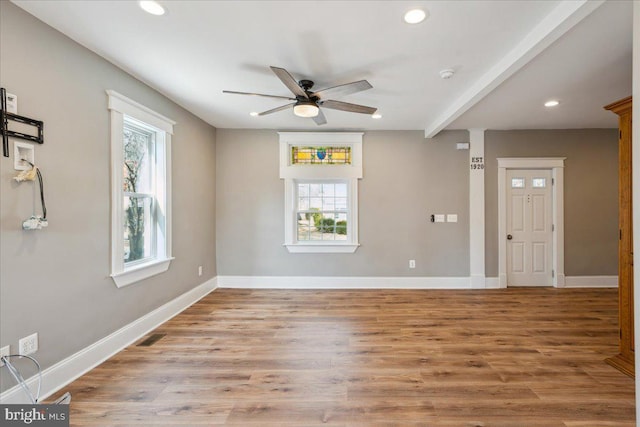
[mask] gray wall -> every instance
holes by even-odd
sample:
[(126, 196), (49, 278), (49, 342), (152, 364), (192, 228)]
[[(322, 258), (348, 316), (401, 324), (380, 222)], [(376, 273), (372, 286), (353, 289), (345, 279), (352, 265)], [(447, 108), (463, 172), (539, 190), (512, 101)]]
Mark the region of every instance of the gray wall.
[[(468, 208), (469, 190), (468, 151), (456, 151), (455, 142), (468, 141), (468, 131), (443, 132), (432, 141), (425, 140), (423, 131), (382, 131), (366, 132), (363, 141), (364, 178), (359, 181), (359, 234), (361, 247), (353, 254), (290, 254), (282, 245), (284, 241), (284, 182), (279, 178), (278, 135), (276, 131), (218, 129), (216, 142), (217, 196), (217, 263), (219, 275), (302, 276), (468, 276)], [(428, 220), (431, 213), (457, 213), (459, 222), (434, 224)], [(408, 269), (408, 259), (416, 259), (416, 269)]]
[[(468, 151), (455, 151), (455, 143), (468, 140), (467, 131), (443, 132), (432, 141), (425, 140), (421, 131), (365, 132), (363, 147), (364, 178), (359, 181), (360, 201), (360, 248), (353, 255), (323, 255), (289, 254), (283, 246), (283, 181), (278, 178), (278, 132), (217, 129), (217, 265), (219, 275), (420, 276), (468, 276)], [(498, 266), (497, 213), (497, 157), (567, 157), (565, 169), (565, 274), (570, 276), (617, 275), (617, 134), (615, 129), (587, 129), (589, 130), (487, 131), (485, 136), (486, 234), (486, 275), (496, 278)], [(430, 224), (427, 217), (432, 213), (458, 213), (458, 224)], [(417, 269), (407, 269), (408, 259), (417, 259)]]
[(565, 180), (564, 194), (565, 224), (565, 272), (566, 276), (617, 275), (618, 213), (618, 138), (616, 129), (586, 129), (582, 130), (535, 130), (487, 131), (485, 137), (485, 148), (486, 168), (485, 174), (486, 260), (486, 277), (496, 277), (498, 273), (497, 197), (497, 157), (566, 157), (564, 174)]
[[(19, 97), (19, 114), (43, 120), (45, 124), (45, 144), (36, 147), (36, 160), (44, 176), (50, 227), (41, 231), (22, 232), (20, 223), (33, 212), (33, 183), (14, 184), (13, 158), (0, 157), (0, 227), (1, 231), (0, 306), (0, 346), (10, 345), (15, 353), (19, 338), (38, 331), (41, 349), (35, 355), (45, 368), (82, 349), (212, 277), (216, 276), (215, 251), (215, 129), (145, 85), (8, 2), (0, 1), (0, 85)], [(168, 272), (122, 289), (117, 289), (110, 277), (110, 217), (109, 116), (105, 89), (113, 89), (177, 121), (173, 143), (173, 253), (175, 258)], [(2, 391), (14, 384), (3, 376)], [(204, 266), (203, 278), (196, 275), (199, 264)]]

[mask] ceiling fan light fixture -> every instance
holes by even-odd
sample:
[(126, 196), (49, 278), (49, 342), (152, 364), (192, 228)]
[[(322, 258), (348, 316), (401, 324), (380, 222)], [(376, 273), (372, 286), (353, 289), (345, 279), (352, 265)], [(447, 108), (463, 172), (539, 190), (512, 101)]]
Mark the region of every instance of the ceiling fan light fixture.
[(309, 118), (316, 117), (319, 113), (319, 107), (312, 102), (300, 102), (293, 106), (293, 110), (295, 115), (300, 117)]
[(165, 10), (163, 6), (158, 3), (158, 2), (150, 0), (142, 0), (144, 1), (139, 1), (139, 6), (145, 11), (153, 15), (160, 16), (165, 14)]
[(404, 21), (409, 24), (417, 24), (425, 20), (427, 16), (427, 12), (425, 10), (421, 9), (412, 9), (405, 13), (404, 17)]
[(382, 115), (378, 113), (373, 113), (375, 114), (372, 114), (371, 118), (374, 119), (381, 119), (382, 117)]

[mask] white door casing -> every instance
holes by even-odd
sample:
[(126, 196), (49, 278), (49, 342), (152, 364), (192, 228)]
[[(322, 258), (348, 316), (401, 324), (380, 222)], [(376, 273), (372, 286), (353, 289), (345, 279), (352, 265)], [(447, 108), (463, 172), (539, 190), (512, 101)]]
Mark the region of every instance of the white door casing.
[(536, 170), (509, 169), (507, 175), (507, 286), (552, 286), (552, 216), (551, 191), (552, 183), (551, 170), (540, 169)]
[(564, 158), (498, 158), (498, 273), (499, 287), (503, 288), (507, 287), (507, 185), (507, 171), (513, 169), (549, 169), (554, 183), (551, 188), (551, 222), (553, 229), (551, 236), (551, 263), (552, 275), (551, 284), (555, 287), (564, 287), (565, 283), (564, 266), (564, 215), (563, 210)]

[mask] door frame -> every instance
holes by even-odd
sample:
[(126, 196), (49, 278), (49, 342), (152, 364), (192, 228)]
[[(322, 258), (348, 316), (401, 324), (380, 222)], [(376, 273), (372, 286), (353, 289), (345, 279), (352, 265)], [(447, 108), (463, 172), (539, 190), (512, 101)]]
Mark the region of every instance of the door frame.
[(546, 169), (551, 171), (553, 181), (552, 190), (552, 222), (554, 226), (552, 233), (552, 254), (553, 266), (552, 281), (553, 287), (559, 288), (565, 286), (564, 262), (564, 204), (563, 200), (564, 178), (564, 163), (565, 157), (552, 157), (548, 158), (497, 158), (498, 164), (498, 264), (499, 288), (507, 288), (507, 249), (506, 236), (507, 232), (506, 195), (506, 170), (511, 169)]

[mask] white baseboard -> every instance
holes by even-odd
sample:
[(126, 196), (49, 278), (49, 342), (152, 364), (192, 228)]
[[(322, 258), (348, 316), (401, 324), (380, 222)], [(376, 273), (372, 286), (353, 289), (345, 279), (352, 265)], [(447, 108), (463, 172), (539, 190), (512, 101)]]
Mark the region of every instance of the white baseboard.
[(486, 279), (483, 273), (482, 275), (479, 274), (471, 274), (469, 278), (470, 287), (473, 289), (482, 289), (486, 288)]
[[(42, 386), (40, 399), (44, 400), (71, 382), (100, 364), (123, 349), (141, 338), (149, 332), (181, 312), (217, 288), (217, 278), (213, 278), (125, 326), (93, 344), (42, 371)], [(0, 403), (8, 404), (30, 403), (20, 387), (17, 385), (0, 394)], [(32, 391), (37, 385), (37, 376), (33, 376), (26, 381)]]
[(565, 282), (564, 287), (569, 288), (618, 288), (618, 276), (565, 276)]
[(313, 276), (218, 276), (218, 287), (223, 288), (286, 289), (467, 289), (471, 288), (469, 277), (335, 277)]
[(485, 280), (485, 289), (497, 289), (501, 288), (499, 278), (497, 277), (486, 277)]
[[(501, 288), (499, 277), (481, 277), (484, 287), (480, 286), (479, 276), (474, 279), (470, 277), (359, 277), (307, 276), (217, 276), (217, 286), (221, 288), (277, 289), (497, 289)], [(577, 288), (606, 288), (617, 287), (617, 276), (568, 276), (563, 278), (564, 286), (558, 287)]]

